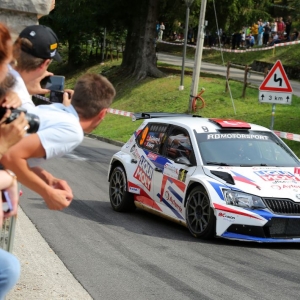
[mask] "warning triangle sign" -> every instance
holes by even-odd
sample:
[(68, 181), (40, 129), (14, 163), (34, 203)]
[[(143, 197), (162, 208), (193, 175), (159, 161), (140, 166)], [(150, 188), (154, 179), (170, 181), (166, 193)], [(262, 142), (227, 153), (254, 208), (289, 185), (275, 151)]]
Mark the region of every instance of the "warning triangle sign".
[(290, 93), (293, 91), (291, 86), (284, 69), (280, 60), (278, 60), (274, 65), (262, 83), (259, 88), (260, 91), (265, 91), (282, 92), (286, 92)]

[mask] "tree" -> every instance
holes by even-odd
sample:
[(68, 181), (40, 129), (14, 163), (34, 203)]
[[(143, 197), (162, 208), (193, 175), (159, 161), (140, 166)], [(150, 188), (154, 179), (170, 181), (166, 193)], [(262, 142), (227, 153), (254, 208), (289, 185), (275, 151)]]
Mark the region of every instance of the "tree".
[(127, 74), (139, 80), (143, 79), (148, 76), (153, 77), (162, 77), (163, 74), (156, 66), (155, 40), (156, 34), (155, 28), (157, 17), (157, 12), (158, 0), (145, 0), (147, 1), (134, 0), (135, 7), (137, 8), (131, 22), (129, 23), (124, 55), (122, 65), (123, 70), (126, 70)]

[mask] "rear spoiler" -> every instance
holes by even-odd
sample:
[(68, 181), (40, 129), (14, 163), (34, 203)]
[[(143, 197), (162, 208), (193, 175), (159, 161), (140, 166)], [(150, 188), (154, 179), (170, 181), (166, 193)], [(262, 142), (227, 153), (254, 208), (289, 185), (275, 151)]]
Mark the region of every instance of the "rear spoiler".
[(132, 113), (132, 121), (134, 121), (144, 119), (160, 118), (175, 117), (200, 117), (201, 119), (201, 116), (197, 115), (186, 114), (182, 113), (175, 113), (157, 112), (143, 112), (141, 113)]

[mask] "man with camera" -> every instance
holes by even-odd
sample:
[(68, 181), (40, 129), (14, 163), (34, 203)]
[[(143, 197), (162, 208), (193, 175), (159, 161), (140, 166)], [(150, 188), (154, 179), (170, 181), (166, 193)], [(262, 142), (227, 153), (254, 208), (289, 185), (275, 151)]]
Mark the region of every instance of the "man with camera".
[(54, 75), (46, 70), (48, 68), (53, 59), (59, 62), (61, 61), (61, 57), (58, 52), (58, 39), (55, 33), (50, 28), (43, 25), (32, 25), (26, 27), (19, 35), (14, 45), (14, 57), (16, 57), (15, 66), (12, 66), (10, 72), (16, 79), (16, 84), (13, 89), (19, 96), (21, 100), (23, 109), (27, 109), (34, 106), (31, 95), (36, 94), (44, 94), (49, 93), (49, 90), (41, 88), (40, 82), (45, 76)]

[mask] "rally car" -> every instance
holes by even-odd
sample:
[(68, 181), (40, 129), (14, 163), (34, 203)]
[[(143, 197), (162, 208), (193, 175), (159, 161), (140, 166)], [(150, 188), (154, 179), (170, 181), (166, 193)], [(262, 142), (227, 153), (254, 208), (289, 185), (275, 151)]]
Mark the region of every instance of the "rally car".
[(300, 161), (288, 146), (272, 131), (264, 127), (242, 121), (200, 117), (191, 115), (180, 115), (144, 113), (134, 117), (145, 119), (126, 144), (112, 157), (108, 174), (110, 203), (113, 209), (119, 212), (132, 210), (137, 207), (180, 223), (186, 226), (194, 237), (206, 239), (216, 237), (245, 241), (268, 242), (300, 242)]

